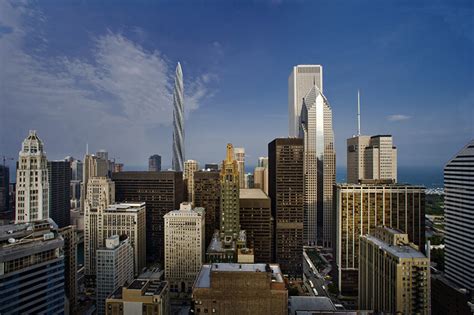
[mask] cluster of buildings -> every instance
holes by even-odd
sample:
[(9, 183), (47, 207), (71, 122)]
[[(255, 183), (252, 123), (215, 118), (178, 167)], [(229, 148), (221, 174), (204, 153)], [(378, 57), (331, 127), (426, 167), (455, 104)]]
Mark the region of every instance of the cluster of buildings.
[[(337, 298), (349, 307), (375, 313), (426, 314), (435, 313), (434, 305), (449, 293), (470, 305), (466, 292), (474, 290), (474, 256), (470, 254), (469, 220), (474, 220), (473, 203), (474, 141), (447, 164), (445, 171), (446, 241), (446, 275), (434, 275), (437, 282), (432, 288), (429, 247), (425, 238), (425, 187), (397, 183), (397, 150), (390, 135), (361, 136), (359, 119), (358, 133), (347, 140), (347, 183), (336, 183), (334, 137), (331, 106), (323, 93), (323, 71), (320, 65), (300, 65), (293, 68), (289, 78), (289, 137), (273, 139), (268, 145), (268, 157), (260, 157), (253, 173), (245, 173), (245, 150), (228, 143), (222, 164), (207, 164), (201, 169), (197, 161), (184, 159), (183, 74), (178, 63), (173, 95), (174, 113), (172, 170), (162, 171), (160, 155), (150, 156), (148, 171), (127, 171), (103, 150), (93, 154), (86, 153), (83, 162), (69, 157), (63, 161), (48, 161), (42, 142), (35, 131), (31, 131), (23, 143), (18, 159), (15, 192), (14, 223), (0, 226), (0, 289), (0, 313), (79, 313), (79, 291), (93, 292), (96, 314), (169, 314), (172, 300), (189, 302), (193, 313), (237, 314), (304, 314), (311, 311), (346, 312), (335, 307), (327, 292), (318, 297), (289, 297), (288, 283), (303, 280), (303, 246), (311, 246), (326, 254), (332, 266), (332, 280), (337, 289)], [(11, 214), (8, 169), (4, 166), (0, 170), (0, 212), (3, 220)], [(79, 268), (77, 250), (80, 245), (85, 249), (83, 267)]]

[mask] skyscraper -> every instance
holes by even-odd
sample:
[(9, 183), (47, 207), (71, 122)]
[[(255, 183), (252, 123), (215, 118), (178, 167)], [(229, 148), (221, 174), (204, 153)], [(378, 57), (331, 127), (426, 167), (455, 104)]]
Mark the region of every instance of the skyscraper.
[(0, 165), (0, 213), (3, 212), (8, 212), (10, 207), (9, 183), (9, 168), (3, 165)]
[(318, 87), (315, 80), (313, 86), (308, 93), (304, 96), (300, 119), (301, 121), (300, 137), (304, 139), (305, 154), (304, 171), (305, 176), (304, 180), (305, 186), (305, 242), (311, 244), (319, 244), (328, 248), (332, 247), (333, 211), (333, 186), (335, 183), (335, 162), (334, 133), (332, 127), (332, 110), (326, 98)]
[(300, 129), (300, 118), (302, 106), (302, 100), (312, 88), (315, 84), (320, 92), (323, 93), (323, 70), (321, 65), (297, 65), (299, 66), (294, 66), (288, 80), (288, 94), (289, 122), (289, 137), (298, 137)]
[(245, 149), (243, 148), (234, 148), (234, 158), (237, 162), (239, 177), (239, 187), (241, 188), (245, 188)]
[(254, 171), (254, 188), (258, 188), (263, 190), (267, 195), (268, 193), (268, 168), (262, 167), (256, 167)]
[(174, 109), (173, 116), (173, 124), (174, 128), (173, 139), (173, 159), (172, 164), (173, 170), (181, 172), (184, 170), (184, 97), (183, 76), (182, 69), (179, 61), (176, 68), (174, 85), (173, 100)]
[(474, 290), (474, 256), (472, 250), (474, 247), (474, 240), (472, 237), (472, 231), (474, 220), (474, 191), (473, 187), (474, 179), (474, 140), (472, 140), (447, 163), (444, 170), (444, 177), (445, 197), (444, 201), (446, 229), (445, 248), (446, 252), (445, 257), (445, 272), (448, 279), (461, 286), (469, 290)]
[(223, 160), (220, 174), (221, 188), (221, 206), (220, 227), (221, 239), (224, 243), (224, 245), (228, 246), (238, 238), (240, 230), (239, 213), (239, 191), (240, 185), (238, 163), (234, 158), (234, 150), (232, 144), (227, 144), (227, 150), (226, 159)]
[(258, 161), (257, 167), (261, 167), (268, 168), (268, 157), (260, 157), (259, 156)]
[(76, 226), (70, 225), (63, 228), (58, 229), (59, 234), (60, 233), (64, 240), (63, 253), (64, 251), (64, 262), (65, 292), (67, 300), (67, 304), (69, 307), (69, 314), (75, 314), (77, 305), (77, 235)]
[(148, 169), (150, 172), (154, 172), (161, 171), (161, 156), (157, 154), (150, 156), (149, 159), (148, 165), (149, 165)]
[(179, 210), (171, 211), (164, 216), (165, 224), (165, 279), (170, 283), (170, 292), (175, 294), (179, 293), (183, 293), (189, 297), (192, 292), (192, 286), (199, 272), (204, 261), (205, 246), (204, 242), (205, 234), (205, 229), (204, 208), (192, 208), (192, 203), (181, 203)]
[(271, 201), (272, 215), (274, 219), (273, 246), (273, 261), (279, 263), (282, 269), (283, 273), (294, 276), (301, 277), (302, 273), (303, 253), (303, 232), (304, 210), (304, 150), (303, 139), (295, 138), (278, 138), (269, 143), (268, 147), (269, 163), (269, 194)]
[(48, 161), (49, 198), (49, 205), (50, 217), (55, 221), (59, 228), (62, 228), (70, 225), (70, 217), (71, 179), (72, 172), (69, 161)]
[(199, 165), (197, 161), (193, 160), (186, 160), (184, 164), (184, 168), (183, 179), (185, 180), (187, 187), (187, 201), (192, 202), (194, 202), (193, 192), (194, 190), (194, 173), (199, 169)]
[(98, 157), (87, 152), (84, 158), (83, 169), (83, 174), (81, 194), (81, 199), (80, 203), (81, 207), (81, 212), (84, 212), (85, 206), (85, 199), (87, 198), (86, 194), (88, 190), (89, 179), (93, 177), (108, 177), (108, 165), (107, 160), (102, 159)]
[(16, 206), (15, 223), (21, 223), (39, 220), (44, 220), (49, 218), (49, 187), (47, 159), (43, 147), (43, 143), (36, 134), (36, 131), (30, 130), (28, 137), (22, 142), (22, 149), (19, 154), (19, 158), (17, 174), (16, 193)]

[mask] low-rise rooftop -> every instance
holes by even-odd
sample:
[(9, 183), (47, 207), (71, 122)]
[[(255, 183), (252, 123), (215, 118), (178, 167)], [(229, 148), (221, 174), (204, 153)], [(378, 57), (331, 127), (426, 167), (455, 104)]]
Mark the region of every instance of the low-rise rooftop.
[(414, 258), (427, 258), (424, 254), (408, 245), (394, 245), (388, 244), (384, 242), (376, 237), (370, 235), (366, 235), (365, 238), (373, 243), (380, 248), (396, 257), (405, 259)]
[(142, 203), (118, 203), (109, 205), (106, 209), (106, 211), (127, 212), (135, 212), (140, 211), (142, 207), (145, 207), (145, 202), (140, 202)]
[(253, 188), (249, 189), (240, 189), (239, 192), (240, 195), (239, 196), (240, 199), (269, 199), (268, 195), (262, 190), (258, 188)]

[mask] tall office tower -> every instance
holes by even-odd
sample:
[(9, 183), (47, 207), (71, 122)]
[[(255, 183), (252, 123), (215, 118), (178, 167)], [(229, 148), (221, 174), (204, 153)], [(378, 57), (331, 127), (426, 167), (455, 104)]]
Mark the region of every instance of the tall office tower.
[(237, 162), (239, 177), (239, 182), (240, 188), (245, 188), (245, 149), (243, 148), (234, 148), (234, 158)]
[(146, 202), (147, 261), (151, 263), (159, 262), (164, 263), (164, 221), (163, 216), (172, 209), (178, 209), (180, 204), (183, 200), (183, 176), (181, 172), (161, 171), (163, 172), (148, 172), (126, 172), (114, 173), (112, 178), (115, 183), (116, 193), (116, 200), (120, 202)]
[(114, 173), (119, 172), (123, 172), (124, 170), (124, 164), (122, 163), (114, 163), (114, 169), (113, 171)]
[(431, 314), (430, 303), (430, 260), (424, 254), (417, 250), (416, 246), (408, 241), (408, 235), (400, 231), (385, 227), (376, 227), (370, 235), (364, 235), (360, 238), (359, 277), (359, 309), (370, 309), (376, 313), (391, 314)]
[(77, 303), (77, 241), (76, 229), (75, 226), (70, 225), (59, 229), (58, 231), (64, 239), (63, 254), (64, 252), (65, 288), (66, 302), (66, 306), (69, 310), (69, 314), (74, 314), (78, 312), (76, 311)]
[(345, 295), (357, 295), (358, 272), (359, 236), (371, 233), (378, 226), (385, 226), (400, 230), (408, 234), (409, 240), (419, 246), (420, 250), (424, 250), (425, 240), (425, 194), (424, 187), (394, 184), (375, 184), (370, 180), (371, 184), (338, 184), (335, 188), (335, 238), (333, 252), (335, 266), (333, 267), (340, 292)]
[(81, 206), (81, 195), (82, 181), (76, 180), (71, 180), (70, 183), (70, 208), (72, 209), (76, 209), (76, 212)]
[(84, 158), (83, 169), (83, 174), (80, 206), (81, 204), (81, 212), (85, 212), (85, 201), (88, 188), (89, 179), (95, 177), (108, 177), (108, 164), (106, 160), (97, 157), (97, 156), (86, 153)]
[(19, 159), (17, 172), (16, 193), (16, 206), (15, 223), (21, 223), (33, 221), (42, 220), (49, 218), (49, 192), (48, 169), (47, 161), (42, 142), (37, 135), (36, 131), (30, 130), (28, 137), (22, 142), (22, 149), (19, 154)]
[(193, 296), (194, 314), (226, 314), (265, 315), (269, 314), (276, 315), (288, 315), (288, 292), (286, 289), (282, 272), (277, 264), (247, 264), (225, 263), (215, 263), (203, 266), (195, 283), (193, 289)]
[(149, 157), (148, 166), (148, 170), (151, 172), (156, 172), (161, 171), (161, 156), (157, 154), (156, 154)]
[(197, 161), (193, 160), (186, 160), (184, 164), (184, 171), (183, 178), (186, 182), (188, 195), (187, 201), (192, 202), (194, 202), (193, 196), (194, 186), (194, 173), (199, 170), (199, 165)]
[(301, 112), (301, 125), (300, 136), (304, 139), (305, 155), (304, 171), (305, 175), (304, 181), (305, 185), (305, 242), (311, 244), (319, 244), (328, 248), (332, 247), (333, 213), (333, 186), (335, 183), (335, 159), (334, 136), (332, 125), (332, 110), (327, 100), (318, 87), (315, 81), (313, 86), (310, 90), (304, 97)]
[(192, 294), (192, 286), (201, 268), (204, 258), (205, 246), (204, 242), (205, 234), (205, 229), (204, 208), (192, 208), (192, 203), (181, 203), (179, 210), (171, 211), (164, 216), (165, 224), (165, 279), (170, 283), (170, 292), (177, 294), (182, 293), (186, 296)]
[(167, 282), (156, 279), (143, 279), (140, 277), (127, 286), (120, 287), (107, 298), (106, 303), (106, 313), (111, 315), (120, 314), (141, 314), (164, 315), (170, 315), (170, 307), (169, 286)]
[(173, 157), (172, 166), (174, 171), (182, 172), (184, 169), (184, 105), (184, 97), (183, 76), (182, 69), (179, 61), (176, 68), (173, 96), (173, 103), (174, 107), (173, 116), (173, 124), (174, 128), (173, 139)]
[(213, 171), (198, 171), (194, 173), (194, 207), (201, 207), (205, 209), (205, 246), (207, 247), (211, 242), (214, 232), (219, 228), (220, 216), (220, 197), (221, 193), (220, 178), (219, 172)]
[(256, 167), (254, 171), (254, 188), (257, 188), (263, 190), (267, 195), (268, 193), (268, 168), (262, 167)]
[(237, 240), (240, 231), (239, 214), (239, 189), (240, 187), (238, 162), (234, 157), (234, 150), (232, 144), (227, 144), (226, 160), (223, 160), (220, 174), (221, 190), (221, 203), (220, 226), (221, 240), (223, 240), (225, 246), (231, 245), (232, 241)]
[(216, 163), (207, 163), (206, 165), (205, 163), (205, 168), (203, 169), (207, 170), (214, 171), (219, 171), (219, 165)]
[(8, 212), (10, 207), (9, 192), (9, 168), (3, 165), (0, 165), (0, 213), (7, 212)]
[(101, 159), (108, 161), (109, 160), (108, 153), (106, 150), (102, 149), (97, 152), (96, 151), (96, 156)]
[(269, 196), (271, 200), (272, 215), (274, 219), (273, 244), (273, 261), (279, 263), (283, 272), (292, 276), (301, 277), (302, 273), (303, 255), (303, 233), (304, 211), (304, 144), (303, 139), (295, 138), (278, 138), (269, 143), (268, 147), (269, 161)]
[(272, 224), (271, 205), (270, 198), (260, 189), (241, 189), (239, 202), (240, 206), (240, 219), (241, 229), (246, 231), (247, 242), (247, 246), (254, 250), (254, 261), (257, 263), (267, 263), (272, 261)]
[(125, 284), (132, 282), (134, 278), (133, 273), (133, 249), (126, 235), (121, 240), (118, 235), (108, 237), (105, 241), (105, 246), (97, 250), (97, 264), (96, 268), (97, 272), (97, 281), (96, 300), (97, 314), (106, 314), (105, 303), (108, 296), (118, 288)]
[(101, 233), (102, 225), (102, 212), (111, 204), (115, 202), (115, 184), (108, 177), (94, 177), (89, 179), (87, 187), (88, 190), (85, 194), (87, 198), (84, 203), (84, 274), (88, 285), (93, 285), (96, 273), (95, 269), (96, 263), (96, 249), (101, 245), (103, 241)]
[(370, 146), (370, 136), (358, 135), (351, 138), (347, 139), (347, 183), (358, 184), (360, 179), (361, 180), (367, 179), (365, 174), (366, 174), (365, 162), (366, 160), (365, 156), (366, 148)]
[(289, 137), (299, 137), (300, 127), (300, 118), (302, 107), (302, 100), (315, 85), (322, 94), (323, 92), (323, 70), (321, 65), (297, 65), (299, 66), (294, 66), (288, 80), (288, 94), (289, 122)]
[(16, 224), (0, 226), (0, 263), (2, 267), (0, 275), (0, 314), (62, 314), (64, 310), (65, 283), (64, 274), (64, 258), (62, 252), (64, 242), (61, 236), (57, 233), (55, 224), (51, 219), (22, 224)]
[(82, 181), (83, 179), (83, 168), (84, 166), (82, 161), (72, 158), (71, 165), (72, 174), (71, 175), (71, 180), (75, 180)]
[(268, 157), (259, 157), (258, 160), (257, 168), (258, 167), (268, 168)]
[(244, 189), (249, 189), (254, 188), (254, 177), (253, 173), (247, 173), (243, 176), (245, 176), (245, 182)]
[[(472, 228), (474, 221), (474, 192), (473, 188), (474, 176), (474, 140), (472, 140), (446, 164), (444, 171), (444, 177), (445, 197), (444, 201), (446, 226), (445, 255), (445, 272), (448, 279), (461, 286), (469, 290), (474, 290), (474, 256), (471, 251), (474, 246), (474, 240), (472, 237)], [(470, 250), (469, 254), (466, 253)]]
[(62, 228), (70, 225), (70, 210), (71, 202), (70, 204), (71, 190), (71, 177), (72, 173), (69, 161), (47, 161), (48, 169), (49, 193), (49, 205), (50, 217), (55, 221), (59, 228)]
[(108, 237), (115, 235), (127, 235), (130, 243), (133, 248), (134, 258), (133, 266), (135, 274), (138, 275), (145, 266), (146, 268), (146, 249), (147, 245), (146, 234), (146, 211), (145, 202), (139, 203), (118, 203), (109, 205), (102, 213), (102, 225), (99, 229), (99, 247), (103, 245), (103, 241)]

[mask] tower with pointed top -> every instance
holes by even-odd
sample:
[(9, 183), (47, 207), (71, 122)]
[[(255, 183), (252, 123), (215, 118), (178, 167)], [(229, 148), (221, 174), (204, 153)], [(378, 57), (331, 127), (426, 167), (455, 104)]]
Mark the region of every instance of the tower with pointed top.
[(19, 159), (17, 172), (16, 195), (16, 206), (15, 223), (22, 223), (48, 219), (49, 215), (49, 191), (48, 168), (46, 155), (43, 147), (43, 143), (37, 135), (36, 130), (30, 130), (29, 134), (22, 144), (22, 149), (19, 153)]
[(239, 173), (238, 164), (234, 157), (234, 149), (232, 144), (227, 144), (226, 158), (222, 163), (220, 175), (221, 187), (221, 204), (220, 227), (221, 238), (225, 245), (230, 245), (233, 241), (237, 239), (240, 231), (239, 206), (240, 191), (239, 188)]
[(184, 98), (183, 75), (181, 66), (179, 61), (176, 68), (173, 96), (173, 103), (174, 107), (173, 116), (173, 125), (174, 129), (173, 134), (173, 154), (172, 167), (174, 171), (183, 171), (184, 167), (184, 108), (183, 110), (184, 102), (183, 104)]

